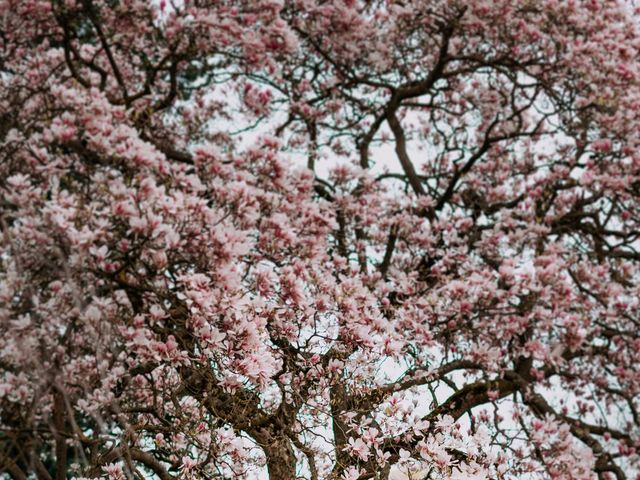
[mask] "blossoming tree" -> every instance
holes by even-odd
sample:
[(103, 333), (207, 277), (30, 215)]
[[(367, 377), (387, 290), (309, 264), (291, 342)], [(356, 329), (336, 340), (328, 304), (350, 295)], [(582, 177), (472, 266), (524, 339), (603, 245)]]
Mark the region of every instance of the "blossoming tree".
[(501, 478), (608, 479), (637, 478), (640, 465), (640, 269), (640, 42), (633, 5), (619, 0), (0, 0), (0, 477), (14, 479), (267, 478), (274, 479)]

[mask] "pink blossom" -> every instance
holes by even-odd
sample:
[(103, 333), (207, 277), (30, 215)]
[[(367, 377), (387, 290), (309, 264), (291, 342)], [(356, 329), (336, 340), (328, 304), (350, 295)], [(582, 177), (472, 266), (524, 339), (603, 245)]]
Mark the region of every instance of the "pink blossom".
[(349, 439), (349, 451), (355, 455), (363, 461), (367, 461), (370, 454), (370, 450), (367, 444), (360, 438), (353, 439), (353, 437)]

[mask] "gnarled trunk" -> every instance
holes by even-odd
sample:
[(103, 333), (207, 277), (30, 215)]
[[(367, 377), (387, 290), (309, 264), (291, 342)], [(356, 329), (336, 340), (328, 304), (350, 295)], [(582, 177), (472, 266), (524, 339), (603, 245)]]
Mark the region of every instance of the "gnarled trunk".
[(270, 480), (292, 480), (296, 478), (296, 459), (292, 444), (282, 429), (272, 425), (251, 433), (264, 451), (267, 459), (267, 466)]

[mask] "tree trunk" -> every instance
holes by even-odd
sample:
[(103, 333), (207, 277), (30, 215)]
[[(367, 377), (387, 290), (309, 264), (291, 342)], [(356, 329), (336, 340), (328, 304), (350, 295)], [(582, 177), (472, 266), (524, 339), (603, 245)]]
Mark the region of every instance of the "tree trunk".
[(291, 443), (282, 430), (276, 430), (273, 426), (261, 429), (253, 435), (264, 451), (267, 459), (267, 465), (270, 480), (294, 480), (296, 477), (296, 457)]

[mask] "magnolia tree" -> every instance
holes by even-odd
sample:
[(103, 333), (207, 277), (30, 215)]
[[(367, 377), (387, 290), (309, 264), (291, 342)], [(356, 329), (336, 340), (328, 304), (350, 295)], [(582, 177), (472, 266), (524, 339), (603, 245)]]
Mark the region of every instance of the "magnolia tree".
[(158, 0), (0, 0), (0, 476), (17, 480), (83, 478), (138, 479), (381, 479), (396, 478), (637, 479), (640, 468), (640, 88), (638, 12), (621, 0)]

